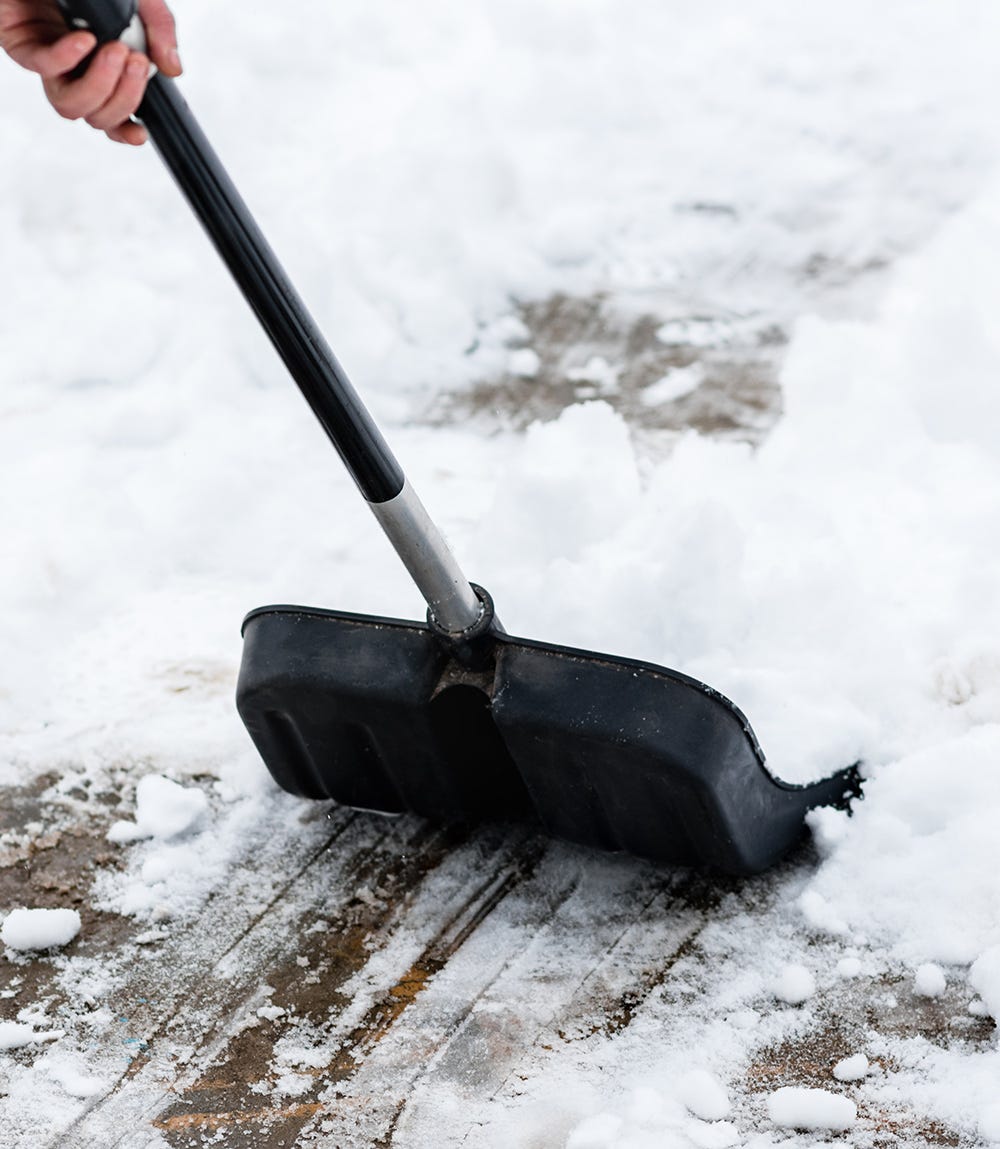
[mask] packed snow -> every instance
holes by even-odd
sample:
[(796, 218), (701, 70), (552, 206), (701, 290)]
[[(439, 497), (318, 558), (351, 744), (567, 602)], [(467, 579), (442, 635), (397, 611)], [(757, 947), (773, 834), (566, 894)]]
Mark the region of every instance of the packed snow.
[[(965, 1043), (960, 1023), (1000, 1017), (1000, 542), (1000, 234), (999, 7), (974, 1), (796, 6), (765, 0), (694, 5), (646, 0), (432, 0), (407, 10), (380, 0), (272, 7), (243, 22), (224, 7), (177, 0), (188, 96), (470, 576), (490, 588), (509, 632), (653, 660), (712, 683), (747, 713), (776, 775), (799, 783), (860, 761), (866, 792), (851, 814), (817, 810), (808, 819), (819, 859), (720, 899), (717, 922), (698, 937), (703, 965), (676, 963), (676, 991), (651, 994), (619, 1034), (591, 1033), (514, 1088), (482, 1096), (428, 1068), (427, 1100), (399, 1126), (399, 1146), (451, 1145), (475, 1119), (481, 1146), (658, 1149), (787, 1144), (788, 1129), (842, 1133), (838, 1143), (868, 1145), (882, 1115), (905, 1111), (983, 1145), (1000, 1144), (997, 1038)], [(67, 799), (84, 782), (117, 798), (87, 909), (143, 923), (115, 968), (66, 946), (82, 929), (78, 910), (0, 905), (10, 986), (0, 999), (0, 1137), (27, 1147), (26, 1113), (55, 1139), (126, 1071), (124, 1058), (90, 1061), (88, 1050), (117, 1024), (113, 991), (124, 967), (185, 931), (200, 944), (199, 915), (252, 853), (281, 852), (301, 831), (301, 804), (277, 793), (245, 737), (231, 702), (242, 613), (261, 602), (294, 601), (420, 618), (423, 606), (153, 154), (118, 149), (46, 109), (34, 81), (0, 59), (0, 352), (3, 563), (0, 567), (0, 782)], [(542, 365), (516, 302), (599, 297), (613, 317), (653, 316), (660, 343), (707, 355), (747, 329), (780, 334), (781, 418), (757, 446), (735, 434), (638, 434), (613, 405), (625, 364), (585, 349), (566, 372), (592, 396), (520, 435), (486, 422), (433, 427), (424, 417), (435, 397), (510, 376), (529, 386)], [(769, 1052), (819, 1032), (838, 1009), (883, 1019), (908, 1008), (941, 1012), (941, 1041), (876, 1028), (822, 1067), (831, 1089), (776, 1088), (751, 1072)], [(508, 970), (512, 1026), (543, 1023), (554, 973), (573, 969), (573, 953), (545, 949), (522, 980)], [(690, 399), (712, 376), (699, 358), (650, 378), (637, 406), (647, 411)], [(276, 1090), (289, 1097), (325, 1061), (294, 1032), (275, 1052)], [(48, 950), (61, 1005), (31, 998), (19, 965)], [(427, 983), (428, 1016), (468, 963), (490, 963), (489, 937)], [(256, 998), (246, 1024), (289, 1023), (282, 1005)], [(1, 848), (32, 850), (42, 828), (0, 833)], [(343, 1025), (368, 1001), (360, 979)]]

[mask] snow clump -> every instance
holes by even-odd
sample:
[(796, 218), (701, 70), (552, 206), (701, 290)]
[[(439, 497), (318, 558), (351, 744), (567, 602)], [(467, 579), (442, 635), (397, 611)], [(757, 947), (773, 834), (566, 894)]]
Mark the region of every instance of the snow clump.
[(841, 1060), (833, 1067), (833, 1076), (838, 1080), (844, 1082), (862, 1080), (867, 1074), (870, 1067), (867, 1056), (862, 1053)]
[(202, 817), (207, 809), (207, 798), (201, 790), (194, 788), (185, 788), (167, 778), (157, 775), (147, 775), (139, 781), (136, 790), (136, 822), (119, 821), (113, 824), (108, 833), (108, 840), (118, 843), (126, 843), (148, 838), (166, 839), (176, 837), (191, 829)]
[(10, 1050), (41, 1042), (56, 1040), (64, 1036), (64, 1031), (60, 1030), (42, 1031), (35, 1031), (31, 1025), (9, 1022), (0, 1022), (0, 1051)]
[(780, 1127), (811, 1131), (827, 1130), (832, 1131), (843, 1131), (849, 1129), (855, 1122), (857, 1115), (856, 1105), (848, 1098), (822, 1090), (793, 1087), (783, 1087), (768, 1097), (768, 1109), (771, 1120)]
[(784, 967), (774, 984), (774, 995), (780, 1000), (792, 1005), (801, 1005), (812, 996), (816, 990), (815, 980), (811, 972), (804, 966), (797, 964), (789, 964)]
[(940, 997), (946, 991), (947, 983), (943, 970), (936, 963), (923, 963), (916, 971), (914, 983), (914, 990), (917, 995), (930, 998)]
[(43, 950), (65, 946), (76, 937), (81, 928), (81, 917), (75, 909), (36, 909), (20, 908), (12, 911), (6, 918), (0, 931), (0, 939), (10, 950), (21, 951)]

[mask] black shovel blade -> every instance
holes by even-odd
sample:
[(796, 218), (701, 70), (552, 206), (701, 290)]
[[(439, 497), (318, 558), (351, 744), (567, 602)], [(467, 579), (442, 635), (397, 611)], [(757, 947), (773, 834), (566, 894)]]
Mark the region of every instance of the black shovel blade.
[(495, 634), (488, 660), (480, 669), (469, 669), (453, 658), (448, 648), (425, 624), (300, 607), (266, 607), (248, 615), (237, 700), (242, 718), (275, 781), (294, 794), (387, 813), (410, 811), (438, 821), (530, 820), (555, 836), (603, 850), (621, 850), (654, 860), (747, 875), (770, 866), (800, 838), (806, 811), (819, 805), (844, 805), (859, 789), (854, 767), (807, 787), (787, 785), (771, 776), (750, 725), (729, 699), (694, 679), (651, 664)]

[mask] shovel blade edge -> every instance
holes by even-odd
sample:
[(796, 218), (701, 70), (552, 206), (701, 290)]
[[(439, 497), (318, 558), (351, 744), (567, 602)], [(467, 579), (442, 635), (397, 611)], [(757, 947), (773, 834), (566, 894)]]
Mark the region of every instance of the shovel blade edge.
[(756, 873), (778, 860), (801, 836), (805, 814), (812, 806), (845, 804), (859, 789), (853, 767), (807, 787), (790, 786), (772, 777), (748, 722), (729, 700), (698, 681), (651, 664), (496, 634), (490, 665), (477, 671), (461, 667), (425, 624), (300, 607), (267, 607), (251, 613), (244, 624), (244, 652), (237, 693), (238, 711), (275, 781), (290, 793), (388, 813), (413, 812), (438, 821), (529, 820), (557, 837), (604, 850), (621, 850), (656, 861), (707, 867), (734, 874)]

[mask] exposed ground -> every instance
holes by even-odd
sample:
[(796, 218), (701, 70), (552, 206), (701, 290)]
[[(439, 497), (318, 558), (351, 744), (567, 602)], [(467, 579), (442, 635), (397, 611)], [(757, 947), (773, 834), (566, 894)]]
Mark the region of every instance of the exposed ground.
[[(462, 391), (439, 396), (427, 413), (430, 422), (449, 423), (474, 416), (486, 427), (524, 429), (533, 422), (553, 420), (568, 406), (600, 397), (627, 421), (636, 438), (691, 429), (706, 434), (758, 443), (781, 414), (781, 393), (776, 376), (788, 335), (772, 318), (692, 315), (666, 323), (654, 314), (621, 314), (605, 297), (576, 298), (559, 295), (517, 308), (526, 333), (509, 341), (511, 349), (527, 348), (537, 354), (537, 368), (529, 375), (507, 372)], [(656, 400), (655, 385), (673, 372), (694, 370), (691, 389), (675, 399)], [(609, 382), (602, 364), (617, 376)]]

